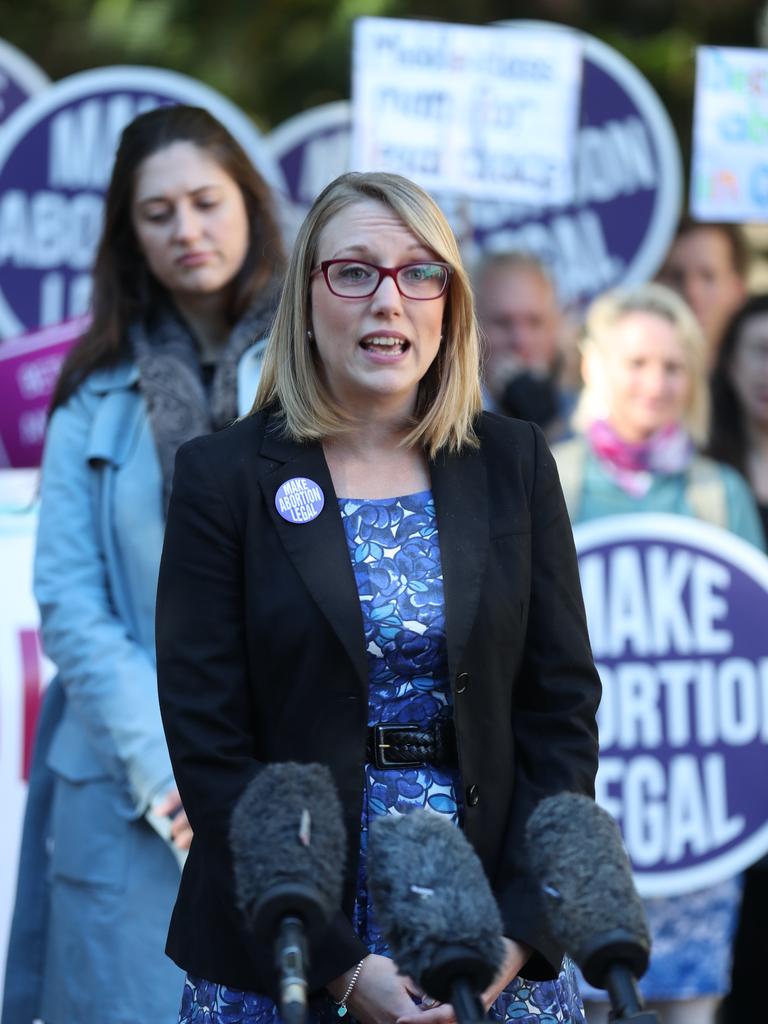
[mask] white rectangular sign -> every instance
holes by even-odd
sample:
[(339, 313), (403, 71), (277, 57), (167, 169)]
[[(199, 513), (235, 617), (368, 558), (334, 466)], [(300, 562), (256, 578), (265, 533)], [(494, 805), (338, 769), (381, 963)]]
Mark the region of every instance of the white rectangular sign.
[(502, 27), (484, 27), (382, 18), (359, 18), (355, 24), (353, 54), (353, 102), (352, 169), (383, 170), (404, 174), (431, 191), (460, 194), (470, 197), (549, 205), (569, 202), (573, 196), (573, 163), (581, 84), (581, 49), (575, 34)]
[(32, 593), (32, 566), (37, 517), (38, 471), (25, 469), (4, 470), (0, 471), (0, 806), (3, 810), (3, 833), (0, 839), (0, 999), (1, 1003), (8, 935), (14, 902), (18, 855), (27, 786), (26, 778), (31, 755), (34, 732), (43, 687), (50, 677), (51, 665), (41, 657), (38, 635), (38, 612)]
[(726, 47), (700, 47), (697, 51), (697, 62), (694, 112), (690, 208), (694, 218), (711, 221), (768, 221), (768, 50)]

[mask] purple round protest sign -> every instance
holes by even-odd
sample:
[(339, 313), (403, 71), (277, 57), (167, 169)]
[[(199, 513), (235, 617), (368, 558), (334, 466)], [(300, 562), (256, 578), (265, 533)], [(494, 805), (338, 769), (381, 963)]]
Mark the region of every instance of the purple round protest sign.
[(300, 477), (294, 477), (284, 482), (277, 491), (275, 497), (275, 506), (280, 516), (288, 522), (296, 524), (305, 524), (318, 517), (324, 506), (325, 500), (323, 492), (317, 483), (308, 478)]
[(266, 136), (266, 141), (283, 175), (290, 200), (305, 213), (322, 189), (332, 180), (349, 169), (349, 152), (351, 121), (351, 107), (348, 101), (337, 101), (305, 111), (285, 121)]
[[(469, 201), (463, 196), (435, 195), (455, 230), (467, 258), (485, 251), (521, 250), (535, 253), (551, 270), (562, 302), (581, 307), (606, 288), (650, 279), (660, 266), (675, 230), (682, 203), (682, 169), (679, 148), (671, 121), (659, 98), (643, 75), (617, 51), (591, 36), (577, 32), (583, 51), (583, 78), (576, 155), (576, 200), (564, 207), (536, 208), (493, 200)], [(349, 139), (352, 129), (351, 104), (336, 103), (302, 114), (275, 129), (269, 138), (294, 203), (306, 210), (322, 186), (334, 176), (348, 169)], [(500, 28), (517, 29), (535, 28), (560, 32), (573, 30), (552, 23), (517, 21), (500, 23)]]
[(681, 516), (647, 514), (604, 518), (577, 525), (574, 530), (593, 652), (604, 687), (599, 715), (600, 763), (596, 787), (597, 800), (618, 820), (641, 895), (660, 896), (693, 891), (734, 876), (768, 851), (768, 778), (765, 771), (768, 719), (768, 558), (745, 541), (711, 525)]
[(165, 69), (117, 66), (82, 72), (61, 80), (20, 107), (3, 126), (0, 135), (0, 337), (7, 338), (81, 315), (89, 308), (90, 272), (102, 223), (104, 195), (122, 128), (140, 113), (167, 104), (185, 103), (205, 107), (233, 133), (268, 183), (281, 190), (281, 176), (261, 135), (245, 114), (223, 96), (198, 81)]
[(0, 39), (0, 125), (4, 122), (15, 110), (30, 98), (49, 86), (50, 81), (43, 71), (22, 52), (4, 40)]

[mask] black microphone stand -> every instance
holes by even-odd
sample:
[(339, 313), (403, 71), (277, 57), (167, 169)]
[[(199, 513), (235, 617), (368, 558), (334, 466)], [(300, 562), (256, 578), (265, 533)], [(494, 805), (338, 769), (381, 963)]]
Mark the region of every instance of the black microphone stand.
[(442, 1002), (449, 1002), (453, 1007), (458, 1024), (476, 1024), (488, 1020), (479, 996), (492, 982), (495, 972), (485, 959), (474, 951), (463, 946), (445, 946), (435, 957), (429, 968), (424, 971), (420, 980), (423, 988), (427, 994)]
[(281, 1015), (285, 1024), (304, 1024), (307, 1005), (307, 983), (306, 979), (307, 945), (303, 920), (296, 916), (286, 916), (281, 921), (275, 945), (275, 955), (281, 981), (280, 1004)]
[(638, 990), (635, 978), (630, 969), (624, 964), (619, 963), (608, 968), (604, 980), (603, 986), (608, 992), (612, 1008), (609, 1018), (610, 1024), (659, 1024), (659, 1019), (655, 1011), (646, 1010)]
[(451, 985), (450, 1001), (453, 1007), (458, 1024), (479, 1024), (479, 1022), (487, 1020), (481, 1001), (470, 983), (463, 979), (455, 979)]
[(249, 923), (255, 935), (259, 938), (273, 941), (275, 961), (279, 979), (279, 1001), (281, 1016), (285, 1024), (304, 1024), (307, 1012), (307, 973), (309, 958), (309, 940), (318, 935), (325, 923), (326, 917), (322, 901), (313, 885), (308, 882), (289, 881), (274, 884), (267, 889), (250, 913)]
[(593, 986), (607, 991), (610, 999), (611, 1009), (609, 1020), (612, 1024), (659, 1024), (658, 1015), (653, 1011), (646, 1010), (635, 980), (643, 975), (648, 965), (649, 949), (639, 943), (632, 933), (622, 928), (617, 928), (593, 935), (583, 946), (575, 958), (588, 982)]

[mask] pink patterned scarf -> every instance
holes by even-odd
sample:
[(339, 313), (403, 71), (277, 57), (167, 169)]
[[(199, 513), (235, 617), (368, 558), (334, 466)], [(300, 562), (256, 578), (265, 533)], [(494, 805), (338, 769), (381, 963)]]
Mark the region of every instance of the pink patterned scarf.
[(656, 474), (669, 475), (683, 472), (689, 464), (694, 453), (694, 448), (688, 433), (678, 424), (673, 424), (661, 429), (642, 442), (630, 443), (621, 438), (607, 420), (596, 420), (589, 427), (586, 434), (588, 443), (606, 471), (620, 487), (633, 497), (642, 498), (649, 490)]

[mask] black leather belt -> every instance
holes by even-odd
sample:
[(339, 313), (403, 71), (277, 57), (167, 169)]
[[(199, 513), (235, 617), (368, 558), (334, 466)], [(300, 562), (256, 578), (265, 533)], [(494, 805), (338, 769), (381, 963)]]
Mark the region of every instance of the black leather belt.
[(410, 767), (428, 764), (438, 767), (458, 768), (458, 759), (453, 721), (447, 720), (428, 727), (411, 724), (394, 723), (373, 725), (368, 727), (367, 760), (379, 769), (401, 767)]

